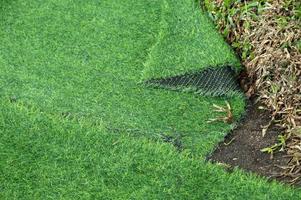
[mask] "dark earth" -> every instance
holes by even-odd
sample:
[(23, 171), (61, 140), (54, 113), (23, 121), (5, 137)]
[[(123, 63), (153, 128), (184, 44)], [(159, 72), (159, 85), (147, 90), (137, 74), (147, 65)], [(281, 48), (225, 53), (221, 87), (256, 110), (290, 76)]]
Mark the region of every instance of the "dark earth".
[(208, 161), (220, 163), (231, 169), (235, 167), (267, 177), (271, 179), (281, 180), (278, 176), (283, 170), (277, 166), (287, 166), (288, 159), (284, 157), (285, 153), (283, 152), (277, 152), (273, 154), (273, 160), (270, 154), (261, 152), (261, 149), (274, 145), (277, 141), (278, 134), (281, 134), (282, 129), (274, 125), (270, 127), (264, 137), (262, 135), (262, 127), (268, 124), (271, 117), (269, 112), (259, 109), (259, 104), (250, 103), (247, 109), (247, 113), (246, 114), (236, 129), (226, 136), (224, 140), (218, 146), (214, 152), (208, 157)]

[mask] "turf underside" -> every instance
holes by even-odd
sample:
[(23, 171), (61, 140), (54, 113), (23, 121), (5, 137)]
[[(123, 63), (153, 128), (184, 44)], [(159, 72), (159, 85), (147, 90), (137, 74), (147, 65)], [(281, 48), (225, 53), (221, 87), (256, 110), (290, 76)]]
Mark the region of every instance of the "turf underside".
[[(240, 68), (238, 60), (214, 29), (212, 24), (196, 6), (193, 0), (181, 0), (174, 2), (168, 0), (104, 1), (88, 0), (84, 1), (36, 0), (30, 2), (22, 0), (5, 1), (1, 2), (0, 39), (0, 135), (0, 198), (61, 198), (72, 199), (81, 197), (86, 198), (128, 199), (132, 198), (143, 199), (192, 199), (196, 198), (216, 199), (247, 198), (270, 199), (300, 198), (299, 190), (293, 190), (275, 183), (267, 184), (265, 180), (237, 171), (230, 175), (216, 165), (205, 163), (204, 158), (233, 126), (222, 123), (208, 124), (206, 120), (219, 116), (212, 109), (212, 104), (223, 105), (225, 99), (231, 103), (237, 120), (241, 114), (245, 104), (242, 96), (238, 94), (228, 97), (220, 98), (146, 87), (141, 82), (154, 78), (162, 78), (201, 71), (207, 67), (216, 67), (227, 65)], [(184, 150), (180, 152), (171, 144), (162, 142), (162, 135), (181, 139)]]

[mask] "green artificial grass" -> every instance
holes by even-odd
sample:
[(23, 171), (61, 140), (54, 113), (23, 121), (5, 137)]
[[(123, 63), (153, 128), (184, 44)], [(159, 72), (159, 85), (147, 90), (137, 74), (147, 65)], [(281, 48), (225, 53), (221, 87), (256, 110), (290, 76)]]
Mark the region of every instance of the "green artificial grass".
[[(0, 34), (2, 43), (1, 50), (1, 69), (0, 92), (1, 97), (8, 99), (12, 97), (28, 105), (37, 107), (47, 113), (91, 120), (102, 120), (110, 131), (123, 131), (142, 136), (159, 138), (161, 134), (178, 136), (182, 135), (188, 149), (204, 155), (230, 130), (231, 126), (221, 123), (212, 125), (205, 122), (210, 118), (215, 118), (217, 114), (211, 112), (213, 102), (220, 105), (224, 104), (224, 99), (179, 93), (172, 91), (147, 88), (140, 83), (145, 64), (148, 60), (161, 28), (160, 22), (165, 11), (162, 1), (141, 1), (134, 2), (128, 1), (114, 3), (107, 1), (64, 2), (58, 1), (34, 1), (29, 4), (23, 1), (15, 1), (11, 3), (9, 11), (1, 13), (2, 17)], [(244, 109), (243, 99), (238, 95), (230, 100), (233, 105), (237, 118)], [(188, 12), (194, 7), (187, 1)], [(224, 49), (229, 48), (220, 40)], [(229, 57), (234, 57), (232, 52), (228, 51)], [(208, 31), (216, 34), (212, 27)], [(162, 50), (161, 58), (166, 57)], [(202, 57), (197, 60), (203, 60), (208, 57)]]
[(215, 67), (230, 66), (237, 70), (241, 68), (240, 63), (232, 52), (228, 45), (226, 45), (222, 38), (214, 28), (208, 17), (203, 12), (202, 14), (194, 1), (179, 1), (176, 3), (166, 0), (162, 2), (163, 8), (159, 31), (156, 42), (152, 47), (148, 59), (145, 64), (142, 79), (147, 80), (154, 78), (164, 78), (189, 73), (198, 72), (210, 66), (213, 68)]
[[(245, 105), (243, 97), (237, 94), (230, 98), (218, 98), (146, 87), (140, 82), (150, 78), (163, 77), (201, 70), (209, 66), (229, 65), (240, 68), (239, 63), (230, 49), (216, 32), (212, 25), (192, 0), (167, 1), (151, 0), (124, 1), (116, 2), (107, 0), (99, 1), (93, 0), (81, 1), (69, 0), (63, 1), (55, 0), (33, 1), (16, 0), (1, 2), (0, 39), (0, 131), (1, 136), (0, 145), (1, 153), (0, 168), (0, 198), (55, 199), (97, 198), (118, 199), (200, 199), (226, 199), (254, 197), (259, 199), (292, 197), (299, 200), (300, 196), (299, 190), (292, 190), (275, 183), (268, 185), (265, 180), (239, 172), (228, 174), (219, 167), (205, 162), (204, 158), (233, 126), (222, 123), (207, 124), (208, 119), (218, 117), (217, 113), (212, 112), (212, 104), (223, 105), (225, 100), (231, 102), (236, 120), (242, 114)], [(184, 150), (180, 152), (171, 144), (162, 142), (162, 135), (181, 138)]]
[(1, 199), (215, 199), (300, 199), (300, 193), (275, 183), (268, 183), (264, 180), (237, 170), (229, 174), (220, 167), (207, 163), (197, 158), (193, 158), (188, 152), (180, 153), (168, 144), (147, 139), (130, 137), (127, 133), (123, 132), (116, 134), (107, 132), (102, 122), (92, 126), (84, 120), (75, 119), (71, 120), (56, 116), (48, 116), (35, 109), (29, 109), (23, 105), (1, 102), (2, 111), (0, 115), (1, 138), (0, 151), (1, 159), (0, 163), (1, 175), (0, 195)]

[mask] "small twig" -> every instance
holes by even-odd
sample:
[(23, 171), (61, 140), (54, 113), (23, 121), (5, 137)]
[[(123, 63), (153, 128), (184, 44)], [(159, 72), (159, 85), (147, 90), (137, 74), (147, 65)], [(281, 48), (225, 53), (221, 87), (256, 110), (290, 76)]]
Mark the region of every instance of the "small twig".
[(232, 109), (229, 103), (230, 102), (225, 101), (226, 105), (225, 107), (219, 106), (215, 104), (213, 104), (214, 109), (215, 108), (214, 112), (223, 113), (227, 114), (225, 115), (227, 116), (216, 117), (218, 118), (210, 119), (206, 122), (209, 123), (210, 123), (218, 121), (222, 121), (222, 122), (230, 124), (233, 123), (233, 118), (234, 118), (233, 116)]
[(224, 142), (224, 145), (227, 146), (231, 144), (236, 138), (235, 136), (234, 138), (233, 138), (227, 143)]

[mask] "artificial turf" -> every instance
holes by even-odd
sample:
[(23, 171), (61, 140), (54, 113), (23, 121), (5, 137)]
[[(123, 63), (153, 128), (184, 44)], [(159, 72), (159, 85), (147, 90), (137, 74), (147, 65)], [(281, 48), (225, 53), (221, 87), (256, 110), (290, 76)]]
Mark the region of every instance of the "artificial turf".
[[(146, 87), (140, 82), (152, 78), (163, 77), (201, 70), (208, 66), (229, 65), (240, 68), (238, 61), (233, 53), (216, 32), (210, 22), (192, 0), (181, 0), (174, 2), (169, 0), (103, 1), (90, 0), (84, 1), (35, 0), (30, 2), (22, 0), (1, 1), (0, 40), (0, 128), (1, 139), (0, 144), (0, 181), (0, 198), (29, 198), (72, 199), (77, 198), (140, 199), (230, 199), (237, 198), (270, 199), (300, 198), (299, 190), (293, 190), (275, 183), (267, 184), (265, 180), (237, 171), (229, 175), (220, 167), (205, 162), (204, 158), (233, 126), (222, 123), (207, 124), (207, 120), (218, 115), (212, 111), (212, 104), (223, 105), (225, 98), (232, 104), (236, 120), (242, 114), (245, 104), (242, 96), (238, 94), (231, 97), (218, 98)], [(162, 142), (162, 135), (181, 138), (184, 150), (180, 152), (171, 144)]]
[(206, 163), (201, 159), (194, 157), (188, 152), (179, 153), (168, 144), (143, 138), (132, 138), (127, 132), (109, 133), (101, 122), (92, 126), (85, 120), (75, 119), (71, 120), (56, 116), (48, 116), (38, 110), (30, 109), (19, 104), (1, 102), (0, 124), (1, 132), (0, 154), (1, 158), (0, 167), (1, 171), (0, 182), (0, 193), (1, 199), (215, 199), (300, 199), (300, 193), (275, 183), (268, 183), (264, 180), (237, 170), (230, 174), (226, 173), (222, 168), (212, 164)]
[(239, 62), (229, 47), (225, 43), (220, 35), (214, 30), (213, 25), (205, 15), (197, 8), (195, 1), (184, 1), (186, 0), (175, 3), (170, 1), (162, 1), (163, 8), (161, 13), (160, 26), (156, 42), (151, 48), (148, 58), (145, 63), (142, 79), (147, 80), (154, 78), (161, 78), (175, 76), (181, 74), (198, 72), (205, 68), (211, 67), (214, 68), (228, 65), (238, 70), (241, 68)]

